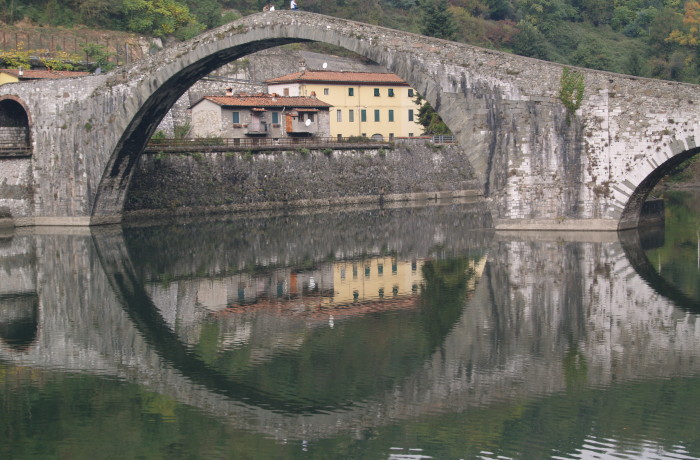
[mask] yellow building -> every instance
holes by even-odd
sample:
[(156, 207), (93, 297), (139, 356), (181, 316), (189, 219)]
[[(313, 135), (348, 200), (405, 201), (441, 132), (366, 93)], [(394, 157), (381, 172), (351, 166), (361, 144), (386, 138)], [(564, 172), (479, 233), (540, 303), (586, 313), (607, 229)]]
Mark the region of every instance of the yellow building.
[(391, 140), (396, 137), (410, 137), (422, 135), (422, 126), (417, 123), (418, 106), (414, 103), (416, 92), (404, 81), (396, 75), (388, 73), (350, 72), (303, 70), (302, 71), (267, 80), (268, 92), (286, 96), (314, 96), (331, 105), (330, 132), (333, 137), (363, 136), (376, 139)]

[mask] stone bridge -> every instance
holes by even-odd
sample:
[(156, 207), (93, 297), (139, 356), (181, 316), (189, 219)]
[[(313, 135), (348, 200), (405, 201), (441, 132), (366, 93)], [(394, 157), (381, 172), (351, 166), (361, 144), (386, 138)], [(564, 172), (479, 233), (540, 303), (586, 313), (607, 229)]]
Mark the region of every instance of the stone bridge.
[(340, 46), (381, 64), (413, 86), (436, 108), (464, 148), (464, 159), (471, 164), (488, 200), (495, 228), (620, 229), (637, 227), (642, 203), (655, 183), (676, 164), (698, 152), (700, 104), (696, 101), (698, 86), (639, 78), (583, 69), (585, 92), (581, 106), (570, 118), (559, 97), (563, 71), (560, 65), (312, 13), (280, 11), (248, 16), (110, 73), (74, 79), (9, 84), (0, 87), (0, 132), (20, 135), (30, 148), (21, 156), (0, 158), (0, 218), (11, 218), (15, 225), (93, 225), (120, 222), (130, 180), (145, 145), (168, 110), (194, 82), (220, 66), (260, 50), (294, 42), (316, 41)]

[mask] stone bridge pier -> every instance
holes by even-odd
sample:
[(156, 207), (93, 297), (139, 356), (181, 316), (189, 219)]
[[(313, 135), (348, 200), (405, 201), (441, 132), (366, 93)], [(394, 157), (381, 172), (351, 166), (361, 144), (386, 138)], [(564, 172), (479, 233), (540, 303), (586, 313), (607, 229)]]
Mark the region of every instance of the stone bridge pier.
[(71, 79), (10, 84), (0, 87), (0, 131), (21, 132), (30, 148), (24, 155), (0, 158), (0, 217), (19, 225), (94, 225), (119, 222), (132, 174), (146, 143), (170, 107), (194, 82), (222, 65), (259, 50), (294, 42), (316, 41), (340, 46), (377, 62), (404, 79), (431, 103), (455, 134), (464, 150), (464, 161), (471, 164), (488, 202), (496, 228), (509, 229), (613, 230), (637, 227), (641, 206), (654, 184), (673, 166), (698, 152), (698, 86), (578, 69), (584, 79), (584, 98), (576, 113), (568, 114), (559, 96), (564, 68), (560, 65), (360, 23), (303, 12), (279, 11), (252, 15), (203, 34), (143, 60), (102, 75)]

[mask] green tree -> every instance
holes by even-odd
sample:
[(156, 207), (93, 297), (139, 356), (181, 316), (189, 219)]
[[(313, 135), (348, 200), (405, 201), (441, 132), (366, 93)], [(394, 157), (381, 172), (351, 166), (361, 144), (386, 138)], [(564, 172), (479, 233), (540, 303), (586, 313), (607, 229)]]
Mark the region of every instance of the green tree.
[(518, 11), (523, 20), (527, 22), (546, 35), (548, 33), (555, 29), (556, 25), (565, 20), (576, 17), (576, 11), (570, 4), (566, 3), (562, 0), (521, 0), (518, 4)]
[(564, 68), (562, 72), (561, 81), (560, 80), (561, 85), (559, 93), (559, 98), (565, 107), (567, 115), (566, 116), (567, 123), (570, 123), (570, 118), (581, 105), (584, 93), (584, 76), (581, 72), (567, 68)]
[(128, 30), (139, 33), (150, 34), (161, 37), (173, 34), (179, 29), (189, 25), (197, 24), (195, 17), (191, 14), (187, 6), (172, 0), (123, 0), (123, 11), (126, 21), (126, 26)]
[(547, 40), (543, 33), (533, 24), (526, 20), (522, 20), (518, 25), (519, 32), (515, 36), (512, 42), (512, 48), (515, 53), (523, 56), (546, 60), (550, 58)]
[(92, 43), (87, 43), (81, 48), (86, 57), (88, 62), (92, 61), (98, 67), (105, 71), (109, 71), (115, 67), (114, 63), (109, 62), (110, 57), (114, 54), (107, 51), (105, 46)]
[(454, 40), (455, 36), (455, 26), (452, 16), (448, 10), (448, 5), (447, 0), (423, 0), (421, 4), (421, 9), (423, 13), (423, 22), (421, 32), (424, 35), (449, 40)]
[(419, 106), (417, 117), (417, 121), (423, 128), (423, 134), (438, 135), (451, 135), (452, 133), (436, 111), (432, 108), (433, 107), (418, 94), (414, 102)]

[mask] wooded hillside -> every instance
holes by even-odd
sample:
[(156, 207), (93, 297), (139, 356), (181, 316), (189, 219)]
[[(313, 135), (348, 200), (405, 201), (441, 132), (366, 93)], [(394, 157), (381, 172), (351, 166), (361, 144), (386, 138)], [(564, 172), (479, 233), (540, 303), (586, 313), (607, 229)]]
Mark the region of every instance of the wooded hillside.
[[(334, 0), (297, 0), (301, 9), (484, 46), (562, 63), (643, 76), (698, 83), (700, 75), (700, 5), (699, 1), (663, 0)], [(261, 11), (267, 0), (0, 0), (0, 19), (9, 26), (22, 22), (39, 26), (82, 27), (107, 29), (177, 39), (185, 39), (246, 14)], [(288, 8), (286, 0), (272, 0), (277, 9)]]

